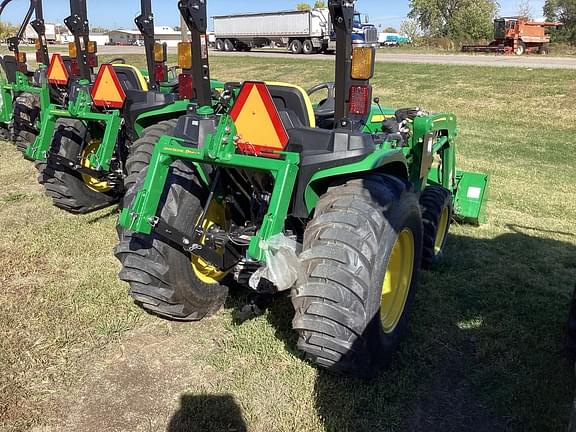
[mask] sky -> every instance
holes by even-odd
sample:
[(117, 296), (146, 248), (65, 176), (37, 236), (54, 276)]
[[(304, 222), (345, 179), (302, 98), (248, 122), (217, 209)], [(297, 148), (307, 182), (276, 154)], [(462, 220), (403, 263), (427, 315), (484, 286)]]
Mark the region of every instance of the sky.
[[(88, 10), (91, 27), (97, 26), (110, 29), (119, 28), (134, 28), (133, 19), (139, 12), (140, 0), (88, 0)], [(208, 5), (208, 12), (209, 16), (247, 12), (267, 12), (293, 9), (297, 3), (304, 0), (253, 0), (249, 1), (229, 0), (209, 0)], [(377, 25), (398, 27), (409, 11), (408, 0), (393, 1), (379, 0), (358, 0), (356, 7), (358, 11), (368, 14), (370, 18), (370, 22)], [(156, 26), (175, 26), (179, 24), (179, 19), (176, 5), (178, 0), (152, 0)], [(52, 23), (56, 22), (62, 23), (64, 17), (69, 16), (69, 0), (44, 0), (44, 12), (46, 21)], [(29, 4), (27, 0), (13, 0), (1, 17), (2, 21), (17, 23), (21, 21)], [(505, 16), (515, 15), (518, 9), (519, 0), (500, 0), (500, 15)], [(529, 0), (535, 18), (541, 16), (544, 0)]]

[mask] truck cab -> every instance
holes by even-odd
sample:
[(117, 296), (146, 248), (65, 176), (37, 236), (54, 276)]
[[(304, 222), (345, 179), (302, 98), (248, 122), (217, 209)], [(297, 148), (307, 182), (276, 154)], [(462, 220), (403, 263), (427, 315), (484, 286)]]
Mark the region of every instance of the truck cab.
[(368, 15), (363, 14), (359, 13), (354, 14), (353, 26), (352, 41), (354, 45), (378, 46), (378, 33), (377, 28), (373, 25), (369, 23), (369, 19)]

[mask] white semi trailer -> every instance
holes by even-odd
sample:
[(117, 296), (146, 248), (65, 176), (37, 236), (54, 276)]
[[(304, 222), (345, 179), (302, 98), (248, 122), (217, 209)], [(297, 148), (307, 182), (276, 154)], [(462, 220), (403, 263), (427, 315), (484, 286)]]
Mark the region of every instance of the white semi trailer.
[[(254, 48), (274, 45), (285, 46), (294, 54), (310, 54), (329, 51), (335, 48), (335, 38), (328, 9), (316, 9), (309, 11), (287, 11), (264, 13), (227, 15), (214, 17), (215, 48), (220, 51), (248, 51)], [(357, 44), (378, 44), (378, 31), (373, 25), (367, 24), (367, 18), (362, 23), (362, 17), (359, 13), (355, 15), (353, 41)]]

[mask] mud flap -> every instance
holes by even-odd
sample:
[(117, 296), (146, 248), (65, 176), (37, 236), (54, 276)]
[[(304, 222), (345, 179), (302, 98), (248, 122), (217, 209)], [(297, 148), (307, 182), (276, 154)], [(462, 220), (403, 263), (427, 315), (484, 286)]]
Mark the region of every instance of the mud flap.
[(486, 223), (487, 218), (486, 205), (488, 197), (489, 185), (489, 175), (481, 173), (458, 171), (456, 176), (457, 188), (454, 206), (454, 217), (460, 221), (477, 225)]

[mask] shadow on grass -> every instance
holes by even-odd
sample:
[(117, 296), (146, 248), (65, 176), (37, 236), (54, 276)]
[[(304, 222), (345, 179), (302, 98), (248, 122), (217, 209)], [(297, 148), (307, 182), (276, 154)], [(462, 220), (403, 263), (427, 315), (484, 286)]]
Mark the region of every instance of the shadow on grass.
[[(419, 289), (413, 309), (408, 332), (391, 366), (372, 382), (335, 376), (319, 370), (316, 385), (316, 408), (328, 431), (473, 431), (478, 432), (517, 431), (566, 431), (574, 385), (574, 375), (565, 358), (563, 333), (572, 291), (576, 283), (576, 247), (571, 243), (532, 236), (539, 230), (517, 226), (513, 232), (491, 239), (479, 239), (455, 235), (450, 236), (444, 262), (433, 271), (421, 273)], [(268, 316), (277, 333), (291, 352), (296, 353), (296, 336), (290, 327), (293, 313), (289, 299), (283, 298), (275, 302)]]
[(182, 395), (180, 403), (180, 408), (171, 418), (167, 428), (167, 432), (203, 432), (214, 431), (237, 432), (247, 432), (247, 427), (243, 418), (241, 409), (235, 401), (233, 395)]

